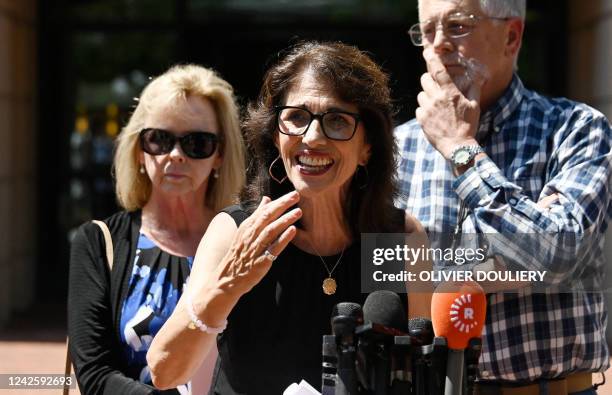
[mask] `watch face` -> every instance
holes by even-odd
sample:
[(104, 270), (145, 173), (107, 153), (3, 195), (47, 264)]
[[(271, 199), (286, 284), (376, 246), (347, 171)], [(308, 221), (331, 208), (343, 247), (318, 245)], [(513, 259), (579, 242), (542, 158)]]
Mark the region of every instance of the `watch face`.
[(453, 161), (456, 165), (464, 165), (468, 163), (470, 159), (470, 152), (466, 149), (461, 149), (456, 152), (454, 156)]

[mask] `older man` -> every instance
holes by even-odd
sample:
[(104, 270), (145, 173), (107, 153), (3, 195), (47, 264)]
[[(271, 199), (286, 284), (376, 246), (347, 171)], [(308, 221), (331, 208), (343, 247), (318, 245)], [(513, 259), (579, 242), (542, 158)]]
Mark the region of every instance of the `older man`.
[(610, 124), (602, 114), (586, 105), (561, 98), (551, 100), (525, 88), (515, 71), (524, 28), (525, 0), (419, 0), (419, 22), (409, 30), (413, 44), (422, 47), (428, 71), (422, 77), (415, 119), (397, 128), (396, 133), (402, 155), (399, 172), (403, 194), (401, 205), (421, 221), (430, 233), (482, 234), (487, 241), (488, 256), (523, 269), (547, 271), (548, 285), (560, 288), (576, 279), (588, 280), (587, 291), (568, 288), (563, 292), (536, 292), (533, 286), (516, 286), (513, 292), (490, 292), (480, 365), (480, 393), (538, 394), (542, 391), (574, 393), (585, 391), (592, 394), (591, 372), (602, 372), (609, 367), (609, 353), (605, 340), (606, 314), (601, 286), (604, 271), (603, 236), (611, 213), (612, 135)]

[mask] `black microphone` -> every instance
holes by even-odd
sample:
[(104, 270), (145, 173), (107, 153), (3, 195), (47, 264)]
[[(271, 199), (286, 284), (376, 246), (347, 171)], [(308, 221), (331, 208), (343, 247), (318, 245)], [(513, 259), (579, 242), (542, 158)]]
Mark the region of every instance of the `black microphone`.
[(391, 369), (393, 356), (394, 341), (396, 336), (407, 336), (406, 331), (408, 327), (405, 308), (398, 295), (393, 292), (381, 290), (369, 294), (363, 306), (364, 320), (365, 324), (357, 328), (355, 332), (359, 337), (359, 349), (363, 351), (370, 366), (366, 368), (369, 373), (370, 382), (368, 387), (373, 389), (375, 395), (388, 395), (391, 384)]
[(432, 321), (427, 318), (416, 317), (418, 318), (411, 318), (408, 322), (408, 332), (410, 335), (414, 344), (419, 345), (423, 345), (432, 344), (434, 336)]
[(338, 358), (336, 342), (336, 337), (333, 335), (323, 335), (322, 348), (322, 372), (321, 395), (335, 395), (335, 390)]
[(337, 365), (337, 380), (335, 384), (335, 395), (354, 395), (358, 393), (358, 386), (355, 368), (355, 347), (356, 343), (355, 332), (355, 328), (363, 323), (363, 312), (359, 304), (347, 302), (339, 303), (333, 308), (331, 322), (332, 332), (335, 337), (338, 360)]

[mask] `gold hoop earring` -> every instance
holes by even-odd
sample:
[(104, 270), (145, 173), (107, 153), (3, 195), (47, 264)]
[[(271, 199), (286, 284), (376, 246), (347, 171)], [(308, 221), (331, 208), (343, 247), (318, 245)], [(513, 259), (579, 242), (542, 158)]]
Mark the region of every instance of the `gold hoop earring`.
[(280, 179), (273, 175), (273, 168), (278, 160), (280, 159), (280, 153), (272, 162), (269, 167), (268, 171), (271, 178), (279, 184), (281, 184), (288, 178), (286, 172), (285, 173), (284, 177), (283, 177)]

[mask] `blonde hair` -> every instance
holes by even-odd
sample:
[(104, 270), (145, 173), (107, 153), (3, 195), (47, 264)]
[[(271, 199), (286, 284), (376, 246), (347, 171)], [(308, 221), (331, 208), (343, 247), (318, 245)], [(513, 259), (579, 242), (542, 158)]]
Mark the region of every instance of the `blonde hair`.
[(234, 97), (233, 88), (214, 71), (197, 65), (188, 64), (172, 66), (168, 71), (152, 80), (145, 88), (129, 121), (117, 138), (113, 166), (113, 171), (116, 183), (115, 187), (118, 203), (125, 209), (129, 211), (141, 209), (149, 199), (151, 192), (151, 182), (147, 175), (139, 172), (140, 165), (139, 156), (141, 149), (139, 143), (139, 133), (145, 126), (144, 122), (154, 105), (164, 100), (164, 104), (174, 104), (193, 96), (209, 100), (213, 105), (220, 126), (219, 137), (219, 153), (224, 161), (218, 170), (219, 178), (209, 177), (205, 205), (216, 211), (236, 202), (237, 195), (245, 182), (245, 173), (244, 144), (240, 130), (238, 110)]

